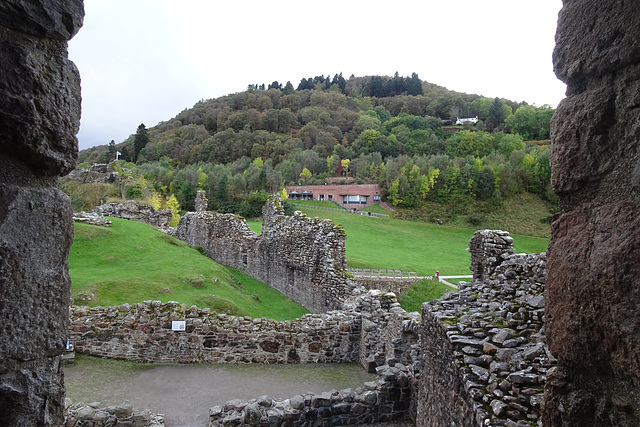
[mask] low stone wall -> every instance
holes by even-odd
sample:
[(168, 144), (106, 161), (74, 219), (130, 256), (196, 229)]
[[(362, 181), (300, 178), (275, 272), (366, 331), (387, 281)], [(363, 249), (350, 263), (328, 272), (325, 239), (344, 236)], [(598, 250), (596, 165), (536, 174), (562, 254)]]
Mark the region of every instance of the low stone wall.
[(101, 408), (99, 404), (93, 404), (86, 405), (82, 401), (72, 405), (70, 400), (66, 398), (65, 419), (64, 427), (81, 427), (85, 426), (98, 427), (126, 426), (135, 427), (164, 427), (164, 415), (160, 414), (153, 414), (148, 409), (140, 412), (135, 412), (130, 403), (124, 403), (120, 405)]
[[(323, 314), (308, 314), (299, 319), (281, 322), (265, 318), (257, 319), (212, 313), (206, 308), (187, 307), (174, 302), (164, 304), (148, 301), (143, 304), (125, 305), (118, 307), (73, 307), (71, 311), (70, 338), (74, 343), (76, 352), (103, 357), (132, 360), (141, 362), (176, 363), (329, 363), (357, 362), (360, 344), (360, 321), (358, 313), (331, 312)], [(185, 321), (185, 331), (172, 331), (172, 321)]]
[(353, 279), (358, 285), (370, 290), (377, 289), (386, 292), (392, 292), (397, 295), (405, 293), (407, 289), (421, 280), (417, 278), (403, 278), (381, 277), (372, 277), (354, 276)]
[[(408, 345), (417, 341), (417, 333), (410, 328), (402, 329), (403, 322), (417, 323), (417, 314), (407, 314), (400, 308), (394, 295), (372, 291), (356, 296), (343, 311), (333, 311), (322, 314), (308, 314), (299, 319), (288, 321), (279, 321), (263, 318), (238, 317), (212, 312), (207, 308), (188, 307), (175, 302), (165, 304), (155, 301), (117, 307), (71, 307), (69, 335), (76, 352), (102, 357), (132, 360), (142, 362), (175, 363), (334, 363), (359, 362), (370, 370), (385, 363), (386, 355), (407, 351)], [(173, 321), (185, 321), (184, 331), (172, 330)], [(407, 361), (411, 358), (397, 356), (397, 360)], [(386, 331), (388, 325), (393, 325), (393, 331)], [(406, 338), (413, 333), (413, 339)]]
[(217, 406), (210, 409), (209, 427), (236, 425), (259, 426), (272, 425), (276, 426), (345, 425), (364, 425), (373, 423), (405, 420), (409, 418), (409, 409), (411, 402), (411, 392), (410, 369), (402, 364), (377, 367), (378, 381), (366, 383), (363, 387), (323, 393), (319, 395), (315, 394), (300, 395), (284, 400), (272, 400), (266, 395), (246, 402), (238, 400), (229, 401), (223, 406)]
[(313, 312), (324, 312), (337, 309), (350, 297), (357, 286), (346, 272), (345, 240), (346, 235), (343, 229), (331, 221), (317, 218), (312, 219), (299, 212), (285, 217), (279, 195), (270, 196), (263, 210), (262, 232), (259, 236), (252, 232), (240, 216), (228, 214), (217, 214), (202, 212), (190, 212), (182, 217), (175, 236), (193, 246), (201, 246), (206, 249), (209, 256), (217, 262), (235, 268), (256, 279), (268, 284)]
[[(466, 425), (474, 426), (495, 425), (522, 426), (540, 422), (546, 372), (556, 363), (547, 348), (544, 327), (544, 254), (528, 255), (512, 255), (513, 249), (508, 233), (483, 230), (476, 233), (470, 244), (472, 248), (472, 262), (481, 258), (473, 250), (482, 250), (501, 262), (483, 260), (481, 266), (473, 265), (474, 277), (473, 283), (460, 282), (458, 292), (446, 294), (440, 299), (422, 305), (421, 353), (418, 388), (416, 426)], [(487, 248), (474, 243), (487, 243)], [(479, 273), (486, 283), (474, 275)]]
[(167, 209), (160, 211), (156, 211), (152, 206), (139, 204), (133, 200), (127, 200), (120, 204), (114, 203), (104, 204), (95, 208), (94, 212), (102, 216), (107, 216), (126, 219), (149, 224), (162, 230), (169, 230), (173, 210)]

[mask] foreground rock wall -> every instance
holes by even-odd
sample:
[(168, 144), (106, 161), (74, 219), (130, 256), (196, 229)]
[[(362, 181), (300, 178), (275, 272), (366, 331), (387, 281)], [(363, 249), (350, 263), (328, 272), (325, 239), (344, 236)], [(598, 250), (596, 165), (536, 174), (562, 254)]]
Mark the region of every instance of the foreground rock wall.
[(66, 339), (70, 282), (68, 274), (67, 258), (73, 235), (72, 212), (69, 198), (57, 189), (58, 177), (74, 168), (77, 155), (77, 140), (80, 112), (80, 82), (77, 68), (68, 60), (67, 42), (80, 28), (84, 14), (82, 0), (70, 0), (63, 2), (6, 0), (0, 3), (0, 140), (0, 319), (0, 419), (3, 425), (22, 426), (58, 426), (63, 423), (64, 393), (62, 370), (60, 359)]
[(329, 220), (312, 219), (297, 211), (293, 216), (284, 216), (279, 196), (271, 196), (263, 209), (263, 219), (262, 232), (260, 236), (251, 231), (242, 218), (235, 215), (200, 212), (188, 213), (182, 217), (178, 226), (176, 236), (193, 246), (202, 246), (214, 261), (235, 268), (258, 280), (268, 284), (313, 312), (322, 312), (337, 309), (350, 297), (356, 286), (346, 271), (345, 241), (346, 235), (343, 229)]
[[(502, 425), (526, 425), (540, 421), (545, 375), (555, 361), (546, 348), (544, 329), (544, 254), (532, 255), (513, 255), (512, 240), (506, 232), (487, 230), (477, 231), (469, 243), (472, 257), (473, 283), (460, 282), (458, 292), (446, 294), (440, 299), (422, 305), (421, 356), (417, 364), (418, 377), (416, 426), (463, 425), (467, 426)], [(503, 261), (499, 263), (483, 257), (483, 253)], [(477, 274), (485, 279), (480, 281)]]
[(547, 301), (547, 331), (550, 348), (559, 361), (558, 368), (550, 373), (547, 388), (545, 424), (550, 425), (640, 425), (640, 280), (640, 96), (640, 15), (637, 1), (629, 0), (565, 0), (559, 17), (553, 61), (556, 75), (567, 84), (567, 97), (560, 103), (552, 122), (552, 185), (560, 199), (560, 214), (554, 219), (548, 256)]

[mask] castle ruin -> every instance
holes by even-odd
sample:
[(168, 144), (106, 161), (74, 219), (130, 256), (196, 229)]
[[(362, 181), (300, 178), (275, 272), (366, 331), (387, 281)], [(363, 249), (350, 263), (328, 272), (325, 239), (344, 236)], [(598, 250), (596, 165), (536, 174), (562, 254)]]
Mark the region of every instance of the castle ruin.
[[(426, 392), (412, 404), (421, 415), (418, 425), (439, 425), (460, 410), (460, 421), (479, 426), (483, 415), (506, 422), (507, 417), (515, 425), (537, 418), (540, 382), (546, 379), (543, 413), (544, 425), (638, 425), (640, 421), (640, 340), (638, 278), (640, 271), (640, 169), (638, 165), (640, 60), (640, 14), (632, 0), (565, 0), (559, 19), (554, 56), (556, 75), (567, 83), (567, 98), (560, 104), (552, 123), (552, 181), (560, 200), (560, 214), (554, 219), (547, 261), (547, 282), (544, 299), (545, 330), (551, 355), (541, 346), (542, 336), (537, 327), (542, 301), (537, 293), (525, 298), (520, 288), (507, 281), (502, 288), (477, 282), (423, 308), (425, 336), (433, 337), (432, 353), (459, 370), (443, 370), (440, 379), (426, 379), (427, 363), (419, 372), (419, 383)], [(9, 425), (62, 426), (64, 388), (60, 361), (68, 318), (69, 284), (66, 261), (72, 238), (71, 208), (68, 198), (56, 188), (58, 178), (75, 166), (80, 105), (79, 73), (67, 58), (66, 43), (83, 24), (82, 0), (6, 0), (0, 4), (0, 93), (0, 296), (0, 315), (3, 320), (0, 371), (0, 418)], [(533, 367), (510, 371), (521, 359), (500, 360), (521, 333), (501, 332), (495, 313), (484, 310), (493, 304), (507, 322), (507, 328), (526, 333), (522, 356)], [(377, 395), (368, 394), (335, 408), (325, 399), (315, 399), (315, 414), (343, 411), (360, 403), (372, 407)], [(516, 276), (519, 268), (539, 276), (539, 260), (522, 259), (496, 274), (483, 270), (487, 277)], [(238, 416), (227, 409), (253, 420), (256, 415), (249, 403), (242, 408), (220, 408), (212, 416)], [(309, 304), (329, 307), (343, 299), (320, 292)], [(479, 308), (467, 314), (461, 304), (483, 300)], [(400, 367), (397, 372), (383, 370), (380, 375), (402, 379)], [(307, 399), (292, 399), (297, 408), (307, 408)], [(519, 282), (538, 293), (539, 286), (526, 280)], [(500, 371), (507, 375), (504, 381), (492, 382), (492, 374), (501, 379)], [(363, 322), (363, 328), (375, 330), (375, 325)], [(498, 357), (495, 365), (484, 356)], [(556, 357), (557, 366), (548, 365)], [(292, 268), (284, 263), (278, 269)]]

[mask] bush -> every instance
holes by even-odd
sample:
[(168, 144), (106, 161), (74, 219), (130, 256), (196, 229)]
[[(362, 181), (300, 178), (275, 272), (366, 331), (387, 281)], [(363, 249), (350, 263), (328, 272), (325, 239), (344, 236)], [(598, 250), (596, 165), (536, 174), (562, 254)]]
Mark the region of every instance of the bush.
[(197, 245), (193, 248), (202, 255), (208, 257), (208, 255), (207, 250), (202, 247), (203, 246)]

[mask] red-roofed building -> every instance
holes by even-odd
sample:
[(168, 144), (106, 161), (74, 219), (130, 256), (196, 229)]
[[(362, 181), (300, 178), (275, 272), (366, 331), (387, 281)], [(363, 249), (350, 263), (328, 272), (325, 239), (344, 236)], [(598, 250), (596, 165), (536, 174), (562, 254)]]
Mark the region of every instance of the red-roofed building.
[(376, 184), (363, 184), (359, 185), (319, 185), (297, 186), (285, 186), (286, 190), (289, 196), (288, 199), (292, 201), (301, 200), (332, 201), (351, 209), (358, 209), (375, 204), (380, 202), (380, 186)]

